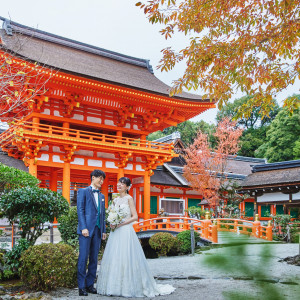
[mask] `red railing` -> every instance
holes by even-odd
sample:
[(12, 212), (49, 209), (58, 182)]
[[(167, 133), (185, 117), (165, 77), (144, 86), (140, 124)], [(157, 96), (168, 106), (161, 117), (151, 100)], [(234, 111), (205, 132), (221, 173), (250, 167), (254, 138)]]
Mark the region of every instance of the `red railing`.
[(216, 219), (217, 223), (217, 230), (220, 231), (227, 231), (239, 233), (243, 234), (247, 234), (254, 237), (265, 239), (271, 241), (272, 241), (273, 237), (272, 236), (272, 227), (270, 221), (268, 225), (269, 226), (262, 226), (258, 220), (253, 222), (251, 221), (238, 219), (222, 218), (223, 219), (220, 218)]
[(217, 236), (217, 225), (212, 223), (210, 219), (200, 220), (191, 218), (181, 217), (159, 217), (161, 218), (156, 218), (145, 220), (139, 222), (134, 224), (133, 226), (136, 232), (151, 230), (163, 230), (180, 232), (186, 230), (190, 230), (192, 224), (195, 231), (199, 233), (201, 237), (205, 238), (215, 243), (219, 242), (218, 241)]
[(23, 122), (15, 125), (3, 133), (1, 135), (2, 146), (3, 146), (10, 142), (13, 138), (17, 137), (42, 138), (47, 138), (47, 141), (54, 140), (60, 140), (61, 142), (65, 141), (70, 143), (70, 141), (79, 143), (90, 144), (98, 144), (116, 147), (122, 147), (138, 149), (145, 151), (153, 150), (168, 153), (175, 147), (171, 144), (157, 142), (142, 140), (134, 138), (123, 137), (86, 131), (41, 124), (37, 124), (30, 122)]
[(234, 232), (238, 234), (247, 234), (247, 235), (267, 240), (272, 241), (272, 227), (270, 221), (268, 226), (262, 226), (259, 221), (254, 221), (254, 222), (246, 220), (225, 218), (221, 219), (220, 218), (211, 220), (207, 218), (203, 220), (196, 219), (192, 218), (180, 217), (161, 217), (141, 221), (133, 225), (136, 232), (151, 230), (161, 230), (181, 232), (182, 231), (191, 229), (191, 225), (193, 225), (194, 230), (199, 233), (201, 237), (209, 240), (215, 243), (219, 242), (218, 241), (218, 231), (227, 231)]

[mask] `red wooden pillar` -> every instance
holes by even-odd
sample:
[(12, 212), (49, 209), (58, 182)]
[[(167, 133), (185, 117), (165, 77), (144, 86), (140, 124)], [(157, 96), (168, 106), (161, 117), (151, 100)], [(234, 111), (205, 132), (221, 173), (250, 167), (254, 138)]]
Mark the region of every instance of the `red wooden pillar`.
[(105, 207), (108, 207), (108, 185), (109, 179), (107, 175), (101, 187), (101, 191), (105, 198)]
[(146, 171), (144, 177), (144, 220), (149, 219), (150, 219), (150, 178), (149, 171)]

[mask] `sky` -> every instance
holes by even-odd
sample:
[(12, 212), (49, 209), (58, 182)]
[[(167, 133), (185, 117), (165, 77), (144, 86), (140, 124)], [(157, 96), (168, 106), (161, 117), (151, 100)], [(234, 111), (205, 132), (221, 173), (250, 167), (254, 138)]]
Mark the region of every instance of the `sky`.
[[(136, 0), (10, 0), (6, 1), (2, 0), (0, 7), (0, 16), (7, 18), (19, 23), (48, 32), (65, 37), (113, 51), (139, 58), (148, 59), (153, 67), (155, 76), (167, 84), (171, 86), (172, 81), (180, 77), (184, 70), (184, 65), (180, 65), (170, 72), (162, 72), (156, 69), (158, 63), (162, 56), (160, 51), (164, 48), (170, 46), (178, 50), (186, 44), (187, 40), (185, 36), (181, 35), (171, 40), (166, 40), (159, 34), (160, 25), (154, 25), (149, 23), (146, 17), (141, 9), (135, 6)], [(203, 120), (209, 123), (215, 123), (215, 117), (218, 109), (212, 109), (192, 119), (192, 121), (198, 121)], [(280, 94), (277, 100), (280, 102), (284, 97), (295, 93), (299, 93), (299, 83)], [(244, 96), (238, 93), (231, 100)]]

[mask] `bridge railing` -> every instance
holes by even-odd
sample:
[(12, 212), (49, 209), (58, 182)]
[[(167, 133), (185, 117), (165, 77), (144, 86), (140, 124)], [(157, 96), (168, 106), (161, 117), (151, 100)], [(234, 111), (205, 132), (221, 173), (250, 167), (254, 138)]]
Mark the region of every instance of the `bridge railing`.
[(268, 223), (268, 226), (262, 226), (258, 220), (258, 215), (256, 215), (256, 219), (254, 222), (246, 220), (236, 219), (224, 218), (220, 219), (216, 219), (217, 225), (217, 230), (220, 231), (227, 231), (250, 235), (259, 238), (265, 239), (271, 241), (272, 241), (273, 237), (272, 236), (272, 229), (271, 222)]
[(192, 224), (193, 224), (194, 230), (199, 233), (201, 237), (209, 240), (217, 244), (218, 240), (217, 229), (217, 225), (210, 222), (212, 221), (208, 219), (204, 220), (200, 220), (192, 218), (180, 217), (158, 217), (160, 218), (155, 218), (141, 221), (133, 225), (136, 232), (151, 230), (163, 230), (180, 232), (186, 230), (190, 230)]

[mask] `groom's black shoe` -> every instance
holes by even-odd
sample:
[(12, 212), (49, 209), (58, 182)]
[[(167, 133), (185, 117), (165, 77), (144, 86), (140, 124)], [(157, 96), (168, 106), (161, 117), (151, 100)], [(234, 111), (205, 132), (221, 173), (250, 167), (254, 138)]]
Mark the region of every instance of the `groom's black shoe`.
[(79, 296), (88, 296), (88, 294), (86, 290), (84, 289), (79, 289)]
[(97, 294), (97, 291), (93, 286), (92, 284), (91, 286), (86, 288), (86, 291), (89, 293), (93, 294)]

